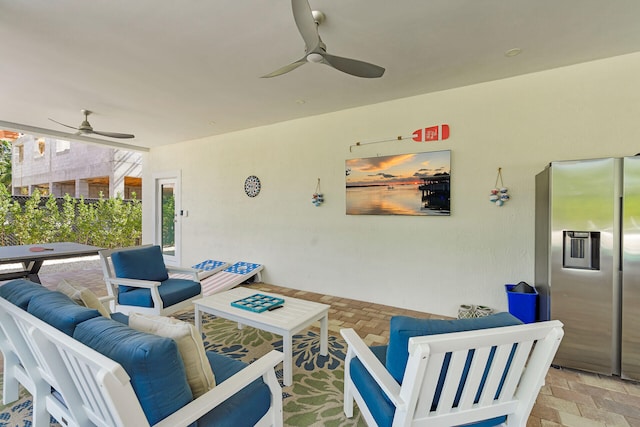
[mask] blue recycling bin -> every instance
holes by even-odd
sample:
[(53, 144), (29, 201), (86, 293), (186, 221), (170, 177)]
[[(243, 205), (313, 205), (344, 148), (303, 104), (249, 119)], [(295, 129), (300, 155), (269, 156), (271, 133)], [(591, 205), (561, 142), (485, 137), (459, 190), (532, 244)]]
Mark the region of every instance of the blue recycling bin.
[(537, 311), (538, 293), (536, 289), (532, 288), (534, 292), (519, 292), (511, 290), (517, 285), (513, 284), (506, 284), (505, 288), (508, 300), (509, 313), (510, 313), (525, 323), (534, 323), (537, 319)]

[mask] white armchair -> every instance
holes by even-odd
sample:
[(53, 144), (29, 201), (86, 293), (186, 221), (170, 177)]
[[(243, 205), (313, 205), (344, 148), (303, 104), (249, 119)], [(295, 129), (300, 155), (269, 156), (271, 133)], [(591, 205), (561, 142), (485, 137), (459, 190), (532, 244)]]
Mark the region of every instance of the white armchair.
[[(111, 311), (127, 314), (133, 312), (148, 314), (167, 315), (186, 308), (190, 308), (193, 300), (202, 297), (202, 289), (197, 269), (165, 266), (160, 246), (142, 246), (103, 250), (99, 252), (100, 259), (108, 294), (113, 299), (110, 304)], [(188, 279), (170, 277), (170, 273), (187, 274), (192, 277)]]
[[(525, 426), (548, 370), (563, 336), (562, 323), (557, 320), (533, 324), (497, 327), (461, 332), (409, 337), (407, 346), (397, 355), (389, 355), (383, 347), (370, 349), (351, 328), (340, 331), (349, 346), (345, 363), (344, 410), (347, 417), (352, 417), (354, 399), (369, 426), (442, 426), (464, 425), (491, 426), (496, 425)], [(400, 367), (401, 381), (397, 380), (391, 372), (398, 373)], [(405, 357), (406, 367), (398, 360)]]

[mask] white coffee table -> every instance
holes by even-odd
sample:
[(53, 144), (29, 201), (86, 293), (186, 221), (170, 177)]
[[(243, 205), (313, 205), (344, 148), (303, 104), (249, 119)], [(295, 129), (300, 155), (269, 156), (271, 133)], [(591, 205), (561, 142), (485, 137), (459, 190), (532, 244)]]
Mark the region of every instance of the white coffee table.
[[(239, 326), (246, 325), (282, 336), (284, 357), (283, 366), (283, 381), (285, 386), (292, 386), (293, 355), (292, 336), (317, 321), (320, 321), (320, 354), (326, 356), (328, 352), (328, 315), (329, 305), (279, 295), (252, 289), (238, 287), (230, 290), (212, 295), (194, 301), (195, 313), (195, 326), (200, 334), (202, 330), (202, 312), (222, 318), (238, 322)], [(285, 299), (283, 307), (275, 310), (258, 313), (231, 306), (231, 302), (256, 294), (258, 293)]]

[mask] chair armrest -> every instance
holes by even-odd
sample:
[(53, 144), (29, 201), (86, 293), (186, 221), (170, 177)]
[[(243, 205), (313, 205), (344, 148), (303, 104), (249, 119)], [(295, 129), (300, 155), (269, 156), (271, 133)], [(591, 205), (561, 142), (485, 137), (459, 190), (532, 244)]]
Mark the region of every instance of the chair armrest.
[(121, 285), (134, 287), (145, 288), (149, 289), (160, 286), (161, 282), (155, 281), (150, 281), (137, 279), (119, 278), (105, 278), (104, 280), (108, 283), (114, 285)]
[(195, 281), (199, 282), (200, 280), (198, 276), (198, 270), (193, 268), (186, 267), (166, 266), (168, 273), (183, 274), (189, 274), (193, 276)]
[(110, 295), (106, 296), (97, 297), (99, 302), (110, 312), (111, 310), (111, 303), (115, 301), (115, 297)]
[(392, 402), (396, 408), (403, 408), (405, 403), (400, 396), (400, 386), (387, 370), (385, 367), (353, 329), (341, 329), (340, 332), (348, 345), (348, 351), (353, 353), (365, 367), (369, 373), (385, 394)]
[(108, 295), (110, 296), (105, 296), (97, 297), (101, 304), (102, 302), (103, 306), (105, 304), (115, 300), (115, 298), (116, 297)]
[[(153, 426), (156, 427), (166, 427), (187, 426), (194, 422), (219, 405), (253, 381), (267, 374), (269, 370), (273, 370), (276, 365), (283, 361), (283, 353), (275, 350), (272, 351), (258, 359), (242, 370), (226, 380), (221, 385), (216, 385), (213, 389), (201, 396)], [(275, 374), (272, 378), (276, 383)], [(282, 390), (278, 383), (278, 390)], [(281, 391), (278, 397), (281, 399)]]

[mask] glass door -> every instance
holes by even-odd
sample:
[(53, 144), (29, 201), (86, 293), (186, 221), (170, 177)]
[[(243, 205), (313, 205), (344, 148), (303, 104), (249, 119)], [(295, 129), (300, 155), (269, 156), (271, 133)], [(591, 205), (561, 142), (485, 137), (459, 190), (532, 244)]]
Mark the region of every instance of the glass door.
[(166, 265), (180, 265), (180, 232), (179, 201), (179, 180), (177, 176), (168, 178), (156, 178), (156, 220), (155, 243), (161, 246)]

